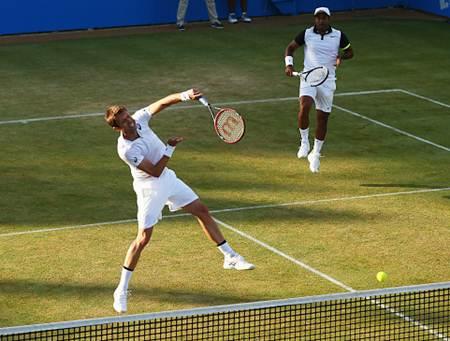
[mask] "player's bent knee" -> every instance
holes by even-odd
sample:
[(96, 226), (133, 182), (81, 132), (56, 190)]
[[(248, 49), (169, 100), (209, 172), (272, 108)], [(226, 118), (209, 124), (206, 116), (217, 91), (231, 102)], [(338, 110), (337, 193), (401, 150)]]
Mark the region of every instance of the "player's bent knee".
[(196, 207), (196, 210), (192, 213), (196, 216), (200, 217), (209, 216), (209, 210), (207, 206), (202, 203), (198, 203), (200, 204)]
[(136, 241), (137, 243), (140, 248), (143, 248), (150, 242), (152, 233), (152, 228), (147, 228), (149, 229), (141, 230), (140, 230), (136, 239)]

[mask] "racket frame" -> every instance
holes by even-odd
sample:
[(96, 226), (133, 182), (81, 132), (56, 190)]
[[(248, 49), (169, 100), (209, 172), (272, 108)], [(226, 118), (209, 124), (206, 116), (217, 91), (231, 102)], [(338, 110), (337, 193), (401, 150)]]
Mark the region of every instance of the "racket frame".
[[(246, 123), (244, 118), (235, 110), (231, 108), (214, 108), (219, 110), (216, 114), (214, 118), (214, 128), (217, 134), (222, 140), (224, 142), (228, 144), (235, 144), (242, 140), (246, 132)], [(242, 122), (243, 126), (243, 131), (241, 135), (238, 139), (234, 141), (230, 141), (226, 140), (220, 132), (219, 133), (218, 124), (219, 120), (223, 113), (227, 111), (227, 110), (231, 110), (234, 111), (235, 115), (237, 115)]]
[[(219, 138), (224, 142), (228, 144), (235, 144), (239, 142), (244, 136), (246, 132), (246, 123), (244, 118), (232, 108), (220, 108), (211, 106), (205, 97), (202, 97), (198, 100), (206, 107), (207, 107), (213, 121), (214, 129)], [(243, 123), (243, 132), (239, 139), (235, 141), (227, 141), (225, 137), (223, 137), (218, 128), (218, 121), (220, 117), (226, 110), (232, 110), (239, 116)], [(214, 110), (218, 110), (215, 114)]]
[[(292, 74), (293, 76), (300, 77), (308, 83), (311, 85), (309, 86), (316, 87), (321, 85), (328, 79), (329, 73), (329, 69), (324, 66), (318, 66), (309, 70), (300, 72), (295, 72), (295, 70)], [(307, 79), (308, 75), (313, 71), (318, 69), (325, 69), (326, 71), (326, 75), (319, 83), (315, 84), (310, 84)]]

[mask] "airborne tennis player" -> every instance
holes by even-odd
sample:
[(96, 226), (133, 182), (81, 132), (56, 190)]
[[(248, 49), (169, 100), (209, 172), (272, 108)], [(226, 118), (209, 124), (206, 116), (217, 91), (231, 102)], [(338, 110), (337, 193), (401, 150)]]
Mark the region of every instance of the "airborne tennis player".
[(192, 189), (176, 176), (175, 172), (166, 167), (177, 146), (184, 139), (180, 137), (171, 137), (165, 145), (148, 125), (151, 118), (165, 108), (182, 101), (197, 100), (203, 95), (196, 89), (191, 89), (186, 91), (169, 95), (130, 115), (125, 106), (115, 105), (108, 107), (105, 114), (105, 121), (115, 130), (120, 133), (117, 145), (117, 149), (119, 156), (130, 168), (133, 179), (133, 187), (137, 197), (137, 208), (138, 231), (136, 239), (132, 241), (125, 258), (119, 283), (113, 295), (114, 299), (113, 307), (118, 313), (127, 312), (127, 299), (129, 283), (142, 251), (151, 239), (153, 228), (162, 217), (162, 210), (166, 204), (172, 212), (181, 209), (196, 217), (208, 238), (215, 243), (224, 256), (223, 268), (227, 269), (248, 270), (255, 268), (253, 264), (247, 262), (244, 258), (234, 251), (224, 238), (216, 223), (210, 214), (207, 208)]
[[(335, 71), (336, 67), (340, 65), (342, 60), (353, 58), (353, 51), (349, 41), (345, 34), (341, 31), (330, 26), (330, 10), (326, 7), (317, 7), (314, 12), (314, 26), (307, 29), (298, 34), (293, 41), (290, 42), (285, 51), (285, 72), (287, 76), (292, 76), (294, 62), (293, 55), (296, 49), (304, 44), (304, 71), (309, 70), (315, 67), (324, 66), (328, 68), (329, 72), (329, 77), (324, 83), (316, 87), (313, 87), (302, 81), (300, 85), (299, 98), (300, 96), (300, 109), (298, 115), (298, 126), (301, 138), (300, 145), (297, 155), (298, 158), (307, 157), (311, 172), (315, 173), (319, 171), (320, 163), (320, 155), (327, 131), (327, 126), (328, 118), (331, 112), (334, 93), (336, 89), (336, 80)], [(312, 151), (310, 153), (309, 134), (309, 113), (313, 103), (315, 104), (317, 119), (317, 123), (314, 144)]]

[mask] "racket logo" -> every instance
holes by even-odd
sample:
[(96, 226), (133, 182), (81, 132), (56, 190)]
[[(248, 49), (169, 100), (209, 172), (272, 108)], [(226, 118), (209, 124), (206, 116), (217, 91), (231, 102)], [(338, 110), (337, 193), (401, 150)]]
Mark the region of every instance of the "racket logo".
[(236, 117), (228, 116), (223, 123), (221, 129), (222, 127), (222, 132), (226, 134), (227, 136), (231, 136), (234, 129), (238, 124), (239, 126), (240, 121), (235, 118)]
[(227, 108), (225, 109), (221, 109), (217, 114), (214, 120), (214, 127), (216, 132), (223, 141), (227, 143), (232, 144), (239, 142), (242, 138), (245, 132), (245, 123), (243, 119), (234, 109)]
[(205, 97), (200, 97), (199, 100), (204, 106), (208, 108), (214, 123), (214, 129), (219, 137), (226, 143), (231, 144), (235, 144), (241, 140), (245, 133), (245, 122), (242, 116), (233, 109), (229, 108), (219, 108), (215, 107), (213, 108), (219, 111), (215, 114), (212, 106), (210, 105)]

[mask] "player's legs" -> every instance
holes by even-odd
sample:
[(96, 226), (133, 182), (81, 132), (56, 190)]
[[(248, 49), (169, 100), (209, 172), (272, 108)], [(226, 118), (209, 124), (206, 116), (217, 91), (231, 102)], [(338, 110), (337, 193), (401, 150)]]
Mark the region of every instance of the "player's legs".
[(305, 129), (309, 128), (309, 113), (313, 104), (314, 104), (314, 99), (310, 96), (301, 96), (300, 99), (300, 106), (298, 114), (298, 128), (301, 129)]
[(137, 236), (130, 246), (127, 252), (124, 263), (124, 267), (130, 269), (132, 272), (136, 268), (138, 261), (140, 257), (141, 253), (150, 241), (152, 233), (153, 228), (150, 228), (143, 229), (139, 229)]
[(207, 207), (199, 199), (196, 193), (186, 184), (180, 179), (178, 179), (173, 171), (171, 171), (171, 177), (169, 185), (171, 189), (171, 192), (166, 203), (171, 211), (176, 211), (181, 209), (195, 216), (203, 230), (209, 239), (217, 244), (220, 244), (224, 242), (224, 238), (216, 223), (212, 218)]
[(170, 192), (164, 190), (166, 182), (170, 181), (170, 172), (165, 171), (156, 182), (148, 183), (134, 183), (133, 187), (136, 193), (137, 199), (138, 212), (137, 216), (138, 220), (138, 234), (129, 247), (125, 258), (120, 280), (119, 284), (114, 293), (114, 302), (113, 307), (119, 313), (127, 311), (127, 294), (128, 286), (132, 276), (133, 272), (136, 267), (142, 252), (146, 246), (150, 241), (152, 233), (153, 227), (161, 217), (161, 213)]
[(216, 223), (211, 216), (207, 207), (198, 199), (182, 208), (183, 210), (195, 216), (203, 230), (209, 239), (214, 242), (218, 245), (224, 242), (224, 238)]
[(315, 173), (319, 171), (320, 163), (320, 155), (325, 139), (327, 132), (328, 118), (331, 111), (334, 93), (336, 87), (334, 79), (326, 82), (322, 85), (317, 88), (317, 94), (315, 102), (316, 106), (316, 117), (317, 121), (315, 139), (313, 148), (311, 152), (308, 156), (308, 160), (310, 164), (310, 170)]
[(321, 110), (316, 110), (316, 114), (317, 124), (316, 128), (315, 137), (318, 140), (324, 141), (327, 133), (328, 118), (330, 114)]
[(183, 210), (195, 216), (203, 230), (210, 240), (214, 241), (219, 249), (224, 255), (224, 263), (223, 267), (226, 269), (249, 270), (256, 268), (253, 264), (249, 263), (241, 256), (236, 252), (235, 252), (224, 238), (217, 224), (211, 216), (207, 207), (198, 199), (182, 208)]
[(298, 158), (302, 158), (307, 156), (310, 150), (309, 137), (309, 113), (314, 102), (313, 97), (304, 95), (300, 97), (300, 106), (298, 114), (298, 126), (300, 134), (300, 144), (299, 149), (297, 155)]
[(122, 313), (127, 311), (128, 286), (132, 276), (133, 272), (136, 267), (141, 254), (145, 247), (149, 242), (151, 238), (153, 228), (148, 228), (146, 229), (139, 229), (137, 236), (130, 246), (127, 252), (124, 263), (119, 283), (113, 295), (114, 298), (113, 309), (119, 313)]

